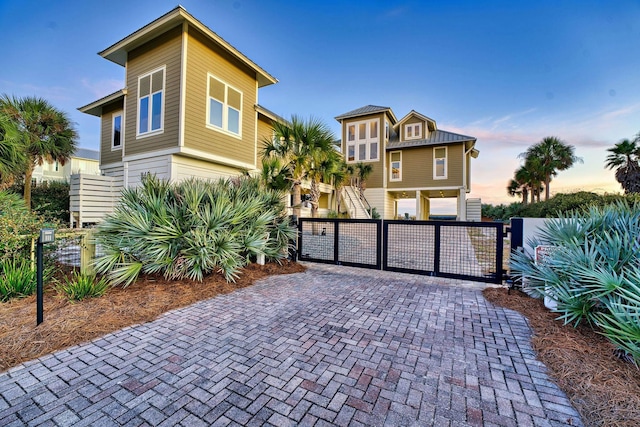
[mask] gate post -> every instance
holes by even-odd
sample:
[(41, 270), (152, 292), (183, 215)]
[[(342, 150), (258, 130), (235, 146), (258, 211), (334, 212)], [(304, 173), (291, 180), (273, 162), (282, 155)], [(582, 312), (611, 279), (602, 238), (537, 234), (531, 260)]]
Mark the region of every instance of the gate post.
[(441, 237), (441, 225), (437, 223), (434, 226), (434, 276), (438, 276), (440, 272), (440, 259)]

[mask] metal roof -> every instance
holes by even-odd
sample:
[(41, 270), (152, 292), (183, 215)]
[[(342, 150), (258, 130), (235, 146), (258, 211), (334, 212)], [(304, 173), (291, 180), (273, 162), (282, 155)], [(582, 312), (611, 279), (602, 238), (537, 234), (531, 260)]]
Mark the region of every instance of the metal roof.
[(367, 105), (335, 117), (335, 119), (339, 121), (343, 119), (369, 114), (388, 111), (394, 120), (395, 122), (396, 120), (395, 116), (390, 107), (379, 106), (371, 105)]
[(73, 157), (84, 159), (94, 160), (98, 161), (99, 159), (99, 151), (95, 150), (88, 149), (82, 148), (77, 148), (74, 153)]
[(386, 149), (388, 150), (395, 149), (416, 147), (459, 142), (472, 141), (476, 141), (475, 137), (463, 135), (441, 130), (437, 130), (435, 131), (429, 132), (429, 138), (424, 139), (401, 141), (396, 140), (388, 142)]

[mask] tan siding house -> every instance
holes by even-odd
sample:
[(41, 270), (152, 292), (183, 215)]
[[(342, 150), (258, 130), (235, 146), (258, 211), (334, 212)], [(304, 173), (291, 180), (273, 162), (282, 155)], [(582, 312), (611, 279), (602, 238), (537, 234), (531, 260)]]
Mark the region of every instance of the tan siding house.
[(366, 182), (365, 196), (369, 204), (373, 207), (386, 219), (395, 219), (398, 215), (397, 202), (402, 199), (415, 199), (417, 219), (429, 219), (430, 200), (434, 198), (457, 198), (457, 220), (466, 220), (466, 194), (470, 192), (471, 180), (471, 160), (480, 154), (475, 148), (476, 138), (438, 129), (434, 120), (415, 111), (411, 111), (399, 121), (389, 107), (369, 105), (335, 117), (342, 125), (342, 149), (346, 162), (353, 165), (360, 163), (370, 164), (374, 169)]
[(124, 187), (138, 185), (142, 173), (155, 173), (159, 178), (179, 180), (191, 177), (214, 178), (234, 175), (258, 169), (258, 131), (265, 133), (265, 126), (259, 125), (257, 103), (259, 88), (276, 83), (276, 79), (187, 12), (183, 7), (179, 6), (99, 53), (101, 56), (125, 68), (125, 88), (78, 109), (83, 112), (101, 117), (100, 164), (105, 175), (121, 177)]

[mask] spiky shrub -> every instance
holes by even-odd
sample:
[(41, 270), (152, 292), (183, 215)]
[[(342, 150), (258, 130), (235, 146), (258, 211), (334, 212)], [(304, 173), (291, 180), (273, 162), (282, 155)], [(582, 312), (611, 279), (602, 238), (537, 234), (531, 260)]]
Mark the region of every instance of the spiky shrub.
[(511, 268), (515, 276), (522, 280), (524, 292), (536, 297), (548, 297), (556, 300), (560, 320), (577, 325), (584, 321), (591, 325), (608, 338), (619, 348), (629, 353), (636, 362), (640, 362), (640, 204), (618, 203), (603, 207), (592, 207), (587, 210), (564, 215), (555, 220), (547, 221), (541, 232), (538, 240), (531, 242), (534, 246), (538, 244), (551, 245), (556, 247), (545, 262), (536, 265), (531, 257), (523, 252), (512, 254)]
[(59, 284), (56, 288), (58, 292), (64, 295), (71, 301), (79, 301), (86, 298), (97, 297), (104, 295), (111, 285), (105, 277), (98, 278), (94, 275), (88, 274), (83, 274), (77, 271), (75, 271), (70, 278), (65, 276), (64, 282)]
[(7, 259), (0, 261), (0, 302), (5, 302), (11, 299), (25, 297), (34, 294), (36, 290), (37, 281), (36, 270), (32, 269), (31, 262), (26, 259), (15, 259)]
[(234, 281), (243, 267), (255, 256), (263, 254), (269, 260), (280, 260), (287, 256), (288, 245), (297, 233), (289, 224), (281, 193), (263, 188), (258, 178), (241, 177), (216, 181), (188, 180), (175, 184), (146, 175), (139, 188), (125, 189), (117, 209), (99, 225), (96, 238), (106, 254), (96, 261), (96, 272), (107, 274), (112, 284), (130, 285), (140, 273), (161, 274), (168, 279), (191, 279), (201, 281), (205, 276), (214, 272), (221, 272), (228, 281)]

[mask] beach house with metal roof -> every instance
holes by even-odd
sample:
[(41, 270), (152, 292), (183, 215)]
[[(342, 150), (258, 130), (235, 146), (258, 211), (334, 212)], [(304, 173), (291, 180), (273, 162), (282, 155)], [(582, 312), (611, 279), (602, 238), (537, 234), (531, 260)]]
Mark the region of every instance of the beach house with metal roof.
[(413, 110), (398, 120), (390, 107), (368, 105), (340, 115), (335, 118), (341, 123), (342, 140), (341, 145), (347, 164), (365, 163), (372, 165), (372, 172), (366, 180), (365, 196), (369, 205), (375, 208), (384, 219), (395, 219), (398, 215), (398, 202), (403, 199), (415, 199), (417, 220), (429, 220), (431, 200), (435, 198), (456, 198), (457, 220), (467, 220), (467, 195), (471, 188), (471, 162), (480, 154), (475, 147), (477, 138), (438, 129), (435, 120)]

